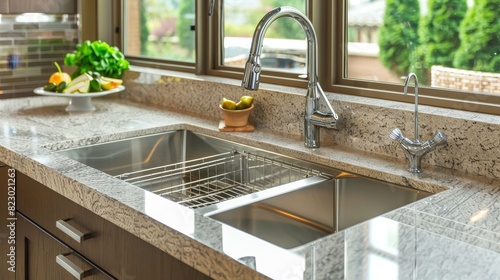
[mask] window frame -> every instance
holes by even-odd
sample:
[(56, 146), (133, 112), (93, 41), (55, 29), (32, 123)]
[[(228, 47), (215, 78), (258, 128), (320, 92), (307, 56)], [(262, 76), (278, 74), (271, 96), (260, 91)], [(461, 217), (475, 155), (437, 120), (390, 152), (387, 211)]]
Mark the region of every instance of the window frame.
[[(308, 0), (307, 5), (307, 14), (314, 26), (318, 37), (318, 54), (320, 58), (318, 63), (319, 79), (324, 90), (335, 93), (410, 103), (414, 102), (413, 94), (407, 96), (403, 95), (403, 79), (400, 85), (383, 83), (372, 81), (348, 79), (344, 78), (344, 66), (347, 60), (345, 35), (346, 25), (345, 20), (347, 15), (346, 1), (334, 1)], [(195, 44), (196, 58), (194, 63), (178, 62), (134, 56), (126, 56), (132, 65), (186, 72), (202, 75), (207, 75), (237, 79), (241, 79), (243, 72), (242, 68), (220, 65), (221, 58), (222, 18), (222, 0), (215, 0), (215, 5), (212, 17), (208, 15), (210, 1), (202, 0), (195, 0), (196, 26)], [(500, 115), (500, 95), (492, 95), (448, 89), (439, 89), (421, 86), (419, 90), (419, 104), (496, 115)], [(262, 72), (261, 81), (265, 83), (305, 88), (307, 84), (305, 80), (298, 78), (296, 74), (273, 71)], [(114, 0), (120, 3), (121, 14), (124, 15), (124, 0)], [(97, 1), (79, 1), (87, 3), (97, 9)], [(123, 32), (121, 32), (119, 45), (123, 45)], [(124, 25), (125, 17), (123, 15), (120, 30)], [(84, 26), (85, 18), (81, 18)], [(334, 35), (333, 30), (339, 30)]]

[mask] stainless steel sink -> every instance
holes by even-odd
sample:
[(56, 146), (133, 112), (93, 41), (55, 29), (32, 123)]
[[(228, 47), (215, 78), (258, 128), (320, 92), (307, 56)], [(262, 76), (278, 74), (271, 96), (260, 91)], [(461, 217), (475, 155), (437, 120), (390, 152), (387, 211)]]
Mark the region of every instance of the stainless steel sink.
[(268, 241), (284, 248), (291, 249), (387, 212), (432, 194), (431, 193), (374, 180), (325, 166), (185, 130), (180, 130), (59, 151), (61, 154), (193, 209), (204, 215)]
[(251, 195), (203, 208), (198, 211), (204, 215), (263, 239), (286, 249), (292, 249), (317, 239), (380, 215), (430, 195), (430, 193), (403, 187), (362, 177), (357, 177), (344, 173), (336, 177), (325, 180), (317, 178), (311, 178), (262, 192), (256, 195)]

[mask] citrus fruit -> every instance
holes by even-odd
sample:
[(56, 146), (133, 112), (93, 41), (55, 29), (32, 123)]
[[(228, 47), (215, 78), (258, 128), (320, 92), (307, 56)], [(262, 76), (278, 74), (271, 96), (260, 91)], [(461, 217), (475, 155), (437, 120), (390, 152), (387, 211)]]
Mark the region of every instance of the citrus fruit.
[(242, 109), (245, 109), (250, 108), (253, 102), (253, 97), (251, 96), (243, 96), (240, 98), (240, 102), (237, 103), (243, 103), (240, 105)]
[(69, 84), (71, 81), (71, 77), (68, 73), (62, 72), (60, 67), (57, 62), (53, 62), (56, 67), (58, 71), (58, 72), (53, 73), (50, 77), (48, 82), (50, 83), (54, 83), (56, 86), (60, 84), (62, 82), (66, 82), (66, 84)]
[(123, 80), (119, 79), (112, 78), (106, 77), (100, 77), (99, 79), (102, 89), (106, 90), (110, 90), (115, 88), (119, 86), (123, 83)]
[(235, 110), (236, 108), (236, 103), (234, 101), (224, 98), (222, 100), (221, 106), (222, 104), (222, 108), (229, 110)]

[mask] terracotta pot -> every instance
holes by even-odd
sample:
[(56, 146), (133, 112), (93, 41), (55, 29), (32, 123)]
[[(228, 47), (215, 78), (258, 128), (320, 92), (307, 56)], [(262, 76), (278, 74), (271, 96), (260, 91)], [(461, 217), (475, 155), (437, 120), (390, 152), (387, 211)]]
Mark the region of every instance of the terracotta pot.
[(241, 110), (229, 110), (225, 109), (220, 105), (219, 104), (220, 109), (223, 114), (225, 125), (231, 127), (240, 127), (244, 126), (248, 124), (248, 119), (251, 112), (254, 108), (254, 107), (253, 103), (249, 108)]

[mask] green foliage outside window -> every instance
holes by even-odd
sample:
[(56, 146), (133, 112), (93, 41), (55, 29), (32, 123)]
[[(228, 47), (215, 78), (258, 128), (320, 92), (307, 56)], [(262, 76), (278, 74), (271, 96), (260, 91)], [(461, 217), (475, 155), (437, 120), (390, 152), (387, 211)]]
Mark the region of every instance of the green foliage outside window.
[(426, 65), (439, 65), (451, 67), (457, 50), (460, 44), (459, 33), (460, 25), (467, 11), (467, 5), (466, 0), (429, 0), (428, 14), (421, 20), (419, 34), (420, 44), (423, 49), (424, 60)]
[(195, 0), (182, 0), (180, 4), (179, 10), (179, 14), (178, 19), (176, 25), (176, 33), (178, 37), (180, 47), (184, 49), (188, 52), (188, 57), (192, 55), (194, 51), (195, 35), (195, 31), (191, 30), (191, 26), (195, 24), (194, 20), (195, 6)]
[(461, 26), (460, 33), (461, 44), (459, 50), (457, 51), (453, 65), (457, 68), (479, 71), (490, 72), (500, 72), (500, 22), (498, 18), (500, 11), (500, 0), (475, 0), (473, 6), (468, 12)]
[(415, 72), (416, 68), (420, 68), (419, 59), (417, 52), (418, 34), (418, 28), (420, 17), (420, 10), (418, 0), (387, 0), (385, 13), (383, 18), (383, 22), (379, 32), (379, 43), (380, 51), (379, 56), (382, 64), (396, 74), (401, 76), (406, 75), (410, 72)]
[[(224, 3), (225, 14), (224, 29), (224, 36), (229, 37), (251, 37), (258, 23), (266, 13), (275, 8), (282, 6), (291, 6), (296, 8), (305, 14), (306, 13), (305, 4), (305, 0), (259, 0), (260, 3), (256, 4), (255, 3), (249, 7), (237, 5), (238, 1), (228, 1)], [(266, 38), (304, 39), (305, 37), (304, 31), (300, 25), (292, 19), (288, 18), (280, 18), (271, 25), (266, 33)], [(236, 15), (238, 18), (236, 22), (231, 21), (231, 17)]]
[[(294, 20), (290, 18), (281, 18), (276, 21), (272, 26), (278, 35), (280, 37), (290, 39), (303, 39), (306, 37), (302, 27)], [(305, 7), (304, 0), (271, 0), (269, 2), (270, 8), (274, 8), (282, 6), (292, 6), (297, 8), (303, 13), (305, 13)], [(267, 1), (263, 1), (265, 6), (266, 2)]]
[(149, 35), (150, 34), (149, 29), (147, 25), (147, 18), (148, 18), (145, 1), (141, 0), (143, 1), (140, 1), (140, 26), (141, 32), (140, 30), (141, 50), (141, 54), (143, 55), (147, 55), (146, 49), (145, 47), (148, 41)]
[(420, 44), (418, 48), (420, 54), (423, 62), (423, 69), (424, 74), (421, 81), (425, 84), (427, 79), (430, 81), (429, 73), (432, 66), (437, 65), (449, 67), (453, 67), (453, 61), (460, 44), (459, 33), (460, 25), (464, 18), (467, 11), (467, 4), (466, 0), (429, 0), (428, 5), (428, 13), (421, 20), (419, 28), (419, 36)]

